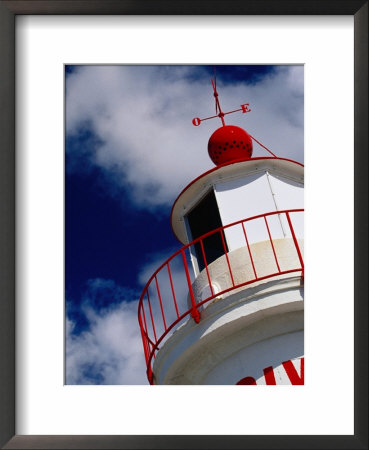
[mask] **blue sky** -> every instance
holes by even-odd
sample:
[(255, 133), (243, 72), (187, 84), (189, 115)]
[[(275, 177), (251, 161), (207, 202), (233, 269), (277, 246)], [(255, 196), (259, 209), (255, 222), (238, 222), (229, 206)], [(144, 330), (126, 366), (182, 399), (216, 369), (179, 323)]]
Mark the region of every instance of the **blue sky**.
[[(148, 278), (164, 259), (180, 247), (170, 228), (169, 216), (172, 204), (179, 193), (190, 181), (214, 166), (207, 154), (207, 142), (212, 132), (221, 125), (217, 118), (194, 127), (191, 122), (193, 117), (205, 117), (214, 114), (214, 102), (210, 80), (214, 70), (213, 66), (67, 66), (66, 70), (65, 261), (66, 308), (67, 315), (66, 380), (68, 384), (147, 384), (141, 340), (137, 320), (137, 300)], [(303, 127), (304, 91), (302, 66), (264, 66), (216, 66), (219, 97), (223, 110), (237, 109), (242, 103), (250, 103), (251, 113), (229, 115), (225, 123), (241, 126), (279, 156), (303, 162)], [(254, 145), (254, 156), (267, 156), (266, 151)]]

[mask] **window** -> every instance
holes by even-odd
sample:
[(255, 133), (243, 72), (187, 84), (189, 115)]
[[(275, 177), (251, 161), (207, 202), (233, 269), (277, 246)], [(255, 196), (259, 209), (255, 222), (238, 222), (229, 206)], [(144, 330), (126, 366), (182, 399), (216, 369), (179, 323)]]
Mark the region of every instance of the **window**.
[[(214, 192), (212, 189), (187, 215), (187, 220), (193, 240), (209, 232), (222, 226), (220, 215)], [(209, 264), (224, 254), (224, 249), (222, 241), (221, 234), (217, 232), (203, 240), (204, 250), (207, 264)], [(195, 246), (195, 251), (200, 272), (205, 268), (205, 264), (200, 243), (196, 243)], [(227, 245), (225, 250), (228, 251)]]

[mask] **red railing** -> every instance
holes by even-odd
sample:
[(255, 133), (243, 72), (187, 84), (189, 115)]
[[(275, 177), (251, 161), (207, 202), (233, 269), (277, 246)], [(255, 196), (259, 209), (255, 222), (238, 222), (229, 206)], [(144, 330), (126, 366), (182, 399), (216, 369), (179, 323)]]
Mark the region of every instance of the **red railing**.
[[(297, 214), (303, 214), (304, 209), (296, 209), (272, 212), (244, 219), (216, 229), (196, 239), (176, 252), (157, 269), (146, 284), (139, 301), (138, 316), (147, 367), (147, 374), (150, 384), (153, 384), (152, 364), (159, 346), (182, 321), (190, 315), (198, 324), (201, 319), (201, 311), (206, 303), (235, 289), (273, 277), (296, 272), (304, 276), (304, 264), (302, 255), (291, 216), (295, 218)], [(248, 279), (235, 280), (236, 271), (232, 269), (231, 252), (244, 247), (250, 269)], [(257, 270), (257, 259), (253, 253), (253, 245), (266, 241), (270, 250), (270, 260), (274, 261), (273, 268), (267, 269), (267, 273)], [(207, 263), (210, 259), (215, 263), (221, 256), (224, 260), (224, 265), (229, 281), (228, 285), (216, 291), (214, 283), (215, 277), (211, 275), (212, 263)], [(277, 244), (279, 238), (290, 240), (296, 251), (297, 267), (294, 262), (292, 267), (285, 267), (285, 261), (278, 251)], [(193, 265), (197, 268), (198, 276), (204, 278), (210, 294), (203, 298), (194, 292), (195, 280)], [(209, 238), (216, 238), (220, 238), (218, 248), (221, 243), (221, 253), (214, 261), (214, 255), (209, 258)], [(265, 238), (260, 237), (264, 231)], [(199, 269), (199, 260), (202, 267)], [(272, 227), (270, 222), (274, 223)]]

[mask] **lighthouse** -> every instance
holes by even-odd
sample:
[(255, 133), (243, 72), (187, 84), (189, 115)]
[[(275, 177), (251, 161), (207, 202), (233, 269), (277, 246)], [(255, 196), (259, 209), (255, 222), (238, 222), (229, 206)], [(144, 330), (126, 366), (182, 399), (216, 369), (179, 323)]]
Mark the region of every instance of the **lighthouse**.
[[(224, 112), (221, 107), (215, 79), (211, 81), (215, 100), (215, 115), (204, 118), (193, 118), (193, 126), (200, 126), (205, 120), (220, 119), (222, 125), (209, 137), (208, 154), (215, 167), (199, 176), (183, 189), (173, 204), (170, 220), (173, 232), (181, 244), (180, 248), (158, 267), (147, 282), (139, 301), (138, 317), (147, 369), (149, 384), (210, 385), (304, 385), (304, 234), (304, 169), (302, 164), (275, 154), (241, 127), (226, 124), (226, 116), (235, 113), (247, 114), (251, 111), (249, 103), (245, 103), (231, 111)], [(259, 145), (268, 155), (261, 157), (253, 157), (253, 144)]]

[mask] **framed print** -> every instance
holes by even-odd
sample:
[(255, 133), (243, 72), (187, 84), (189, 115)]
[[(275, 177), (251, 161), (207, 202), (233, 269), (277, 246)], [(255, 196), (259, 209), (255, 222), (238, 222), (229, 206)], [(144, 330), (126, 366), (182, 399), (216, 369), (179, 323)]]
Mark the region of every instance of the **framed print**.
[[(292, 446), (299, 448), (367, 448), (367, 251), (367, 116), (368, 4), (362, 1), (322, 2), (313, 5), (309, 2), (256, 2), (217, 4), (189, 2), (173, 5), (160, 1), (150, 6), (140, 2), (105, 1), (1, 1), (1, 38), (1, 187), (1, 293), (2, 366), (1, 445), (7, 448), (284, 448)], [(106, 382), (103, 386), (65, 383), (64, 280), (64, 76), (66, 66), (81, 65), (141, 65), (303, 64), (305, 75), (305, 145), (307, 185), (306, 204), (306, 347), (305, 386), (248, 388), (233, 386), (141, 386)], [(195, 249), (192, 254), (195, 272), (201, 268), (202, 261)], [(218, 189), (216, 194), (224, 215), (227, 210)], [(147, 361), (151, 359), (150, 342), (146, 339)], [(232, 237), (225, 232), (226, 245), (233, 245)], [(163, 89), (153, 76), (153, 89)], [(83, 89), (76, 83), (77, 95)]]

